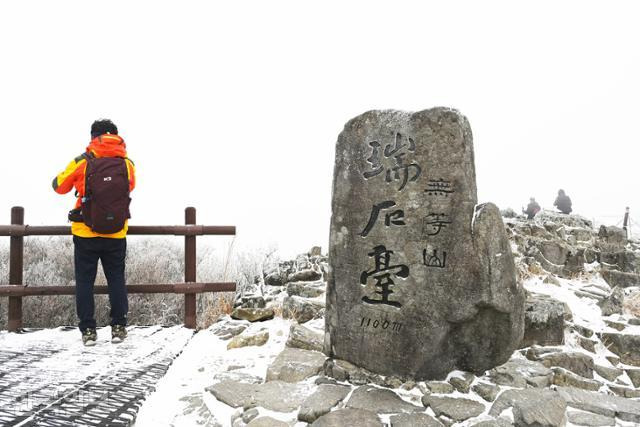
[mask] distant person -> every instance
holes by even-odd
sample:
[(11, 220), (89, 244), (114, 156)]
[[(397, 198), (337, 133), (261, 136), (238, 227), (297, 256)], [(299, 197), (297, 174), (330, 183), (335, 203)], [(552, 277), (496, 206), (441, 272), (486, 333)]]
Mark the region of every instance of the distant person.
[(74, 209), (68, 213), (73, 236), (76, 291), (76, 307), (83, 344), (87, 346), (94, 345), (97, 340), (93, 288), (100, 259), (108, 284), (112, 337), (112, 343), (119, 343), (127, 337), (126, 329), (128, 308), (128, 298), (125, 283), (126, 235), (128, 227), (130, 192), (135, 188), (135, 171), (133, 162), (128, 159), (124, 140), (119, 136), (116, 125), (109, 120), (96, 120), (91, 127), (91, 141), (85, 152), (73, 160), (53, 181), (53, 189), (60, 194), (66, 194), (75, 187), (77, 200)]
[(531, 197), (528, 205), (526, 210), (523, 209), (523, 213), (527, 215), (527, 219), (531, 220), (541, 209), (540, 205), (536, 202), (535, 198)]
[(554, 206), (558, 207), (558, 210), (565, 214), (570, 214), (572, 211), (572, 203), (570, 198), (565, 194), (564, 190), (560, 189), (558, 192), (558, 196), (554, 202)]

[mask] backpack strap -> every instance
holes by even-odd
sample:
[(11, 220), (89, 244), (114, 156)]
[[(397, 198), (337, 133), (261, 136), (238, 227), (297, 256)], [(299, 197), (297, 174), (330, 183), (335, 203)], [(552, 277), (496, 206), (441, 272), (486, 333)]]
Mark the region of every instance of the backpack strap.
[(82, 201), (83, 203), (85, 198), (87, 198), (87, 190), (88, 188), (87, 183), (87, 179), (88, 175), (87, 172), (89, 167), (90, 161), (96, 158), (95, 154), (93, 152), (89, 151), (90, 152), (86, 152), (81, 156), (85, 158), (87, 163), (85, 168), (84, 181), (84, 197)]

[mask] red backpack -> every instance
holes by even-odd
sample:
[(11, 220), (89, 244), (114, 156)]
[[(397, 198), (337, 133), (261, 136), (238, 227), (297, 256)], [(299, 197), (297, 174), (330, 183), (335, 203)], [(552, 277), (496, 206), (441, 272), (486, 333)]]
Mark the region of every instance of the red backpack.
[(85, 192), (82, 202), (82, 215), (84, 223), (94, 232), (102, 234), (113, 234), (123, 229), (125, 222), (130, 216), (129, 208), (131, 200), (129, 196), (129, 183), (128, 170), (125, 159), (121, 157), (89, 157), (85, 172)]

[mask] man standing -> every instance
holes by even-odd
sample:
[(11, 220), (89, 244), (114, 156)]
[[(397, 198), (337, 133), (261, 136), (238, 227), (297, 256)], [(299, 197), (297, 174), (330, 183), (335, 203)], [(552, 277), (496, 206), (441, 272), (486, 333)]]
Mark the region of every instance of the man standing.
[(570, 198), (565, 193), (563, 189), (558, 190), (558, 196), (554, 202), (554, 206), (556, 206), (558, 210), (567, 215), (572, 212), (572, 203)]
[(128, 300), (125, 282), (126, 235), (128, 227), (130, 192), (135, 188), (135, 170), (133, 162), (127, 158), (125, 141), (119, 136), (116, 125), (108, 119), (94, 121), (91, 127), (91, 141), (85, 152), (70, 162), (64, 171), (53, 180), (53, 189), (60, 194), (65, 194), (75, 188), (77, 199), (74, 209), (68, 213), (73, 236), (76, 286), (76, 306), (83, 343), (88, 346), (95, 344), (97, 340), (93, 289), (97, 271), (98, 260), (100, 260), (108, 283), (112, 336), (112, 343), (122, 342), (127, 335), (126, 329), (128, 308)]
[(531, 197), (528, 205), (526, 210), (523, 209), (523, 213), (527, 215), (527, 219), (530, 220), (534, 218), (535, 216), (541, 209), (540, 205), (536, 202), (535, 198)]

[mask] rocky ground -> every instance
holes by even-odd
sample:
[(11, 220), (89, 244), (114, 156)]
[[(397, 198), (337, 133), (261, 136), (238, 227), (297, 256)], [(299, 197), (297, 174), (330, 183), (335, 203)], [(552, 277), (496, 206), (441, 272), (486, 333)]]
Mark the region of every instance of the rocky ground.
[(524, 342), (506, 363), (479, 375), (454, 370), (445, 380), (416, 382), (373, 374), (343, 361), (328, 359), (322, 352), (327, 261), (317, 249), (274, 267), (238, 295), (235, 311), (194, 337), (138, 413), (136, 425), (179, 425), (232, 426), (486, 426), (587, 426), (640, 425), (640, 317), (640, 243), (627, 241), (622, 230), (610, 226), (595, 230), (586, 218), (542, 212), (531, 222), (508, 211), (503, 213), (523, 287), (528, 291)]

